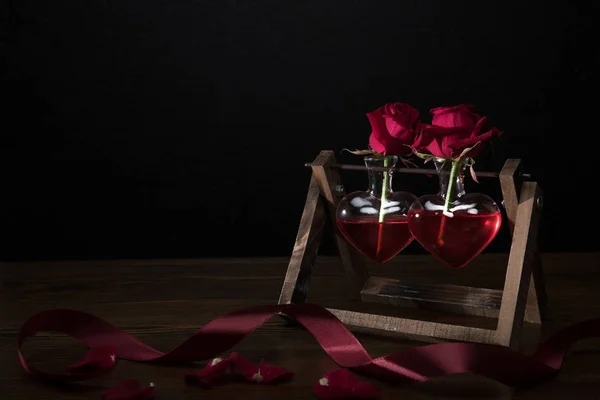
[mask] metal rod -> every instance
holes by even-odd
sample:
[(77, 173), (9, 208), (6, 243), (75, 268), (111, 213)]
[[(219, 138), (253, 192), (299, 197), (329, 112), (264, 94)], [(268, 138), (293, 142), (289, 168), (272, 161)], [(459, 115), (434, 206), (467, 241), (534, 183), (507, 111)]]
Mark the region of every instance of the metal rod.
[[(433, 175), (438, 174), (436, 170), (432, 168), (394, 168), (393, 171), (401, 173), (425, 175)], [(332, 164), (330, 167), (335, 169), (357, 171), (366, 171), (368, 167), (360, 165), (340, 164)], [(492, 178), (499, 178), (499, 173), (493, 172), (477, 171), (476, 173), (477, 177)], [(528, 174), (521, 174), (520, 177), (524, 180), (530, 180), (532, 175)], [(372, 167), (372, 170), (379, 171), (388, 171), (388, 168), (380, 167)], [(312, 168), (312, 163), (305, 163), (304, 166), (308, 168)]]

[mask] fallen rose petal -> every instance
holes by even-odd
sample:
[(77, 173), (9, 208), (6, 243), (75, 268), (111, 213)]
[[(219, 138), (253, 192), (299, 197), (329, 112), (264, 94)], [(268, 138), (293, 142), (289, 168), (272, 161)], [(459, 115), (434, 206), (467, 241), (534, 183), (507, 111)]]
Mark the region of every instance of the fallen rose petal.
[(282, 382), (287, 381), (293, 378), (294, 374), (290, 371), (282, 367), (265, 363), (264, 360), (261, 360), (258, 365), (258, 371), (250, 378), (254, 381), (261, 383)]
[(258, 371), (258, 365), (250, 361), (237, 352), (232, 352), (230, 356), (231, 364), (231, 369), (233, 373), (242, 374), (252, 374)]
[(154, 384), (150, 383), (148, 387), (141, 387), (139, 380), (135, 379), (127, 379), (120, 382), (106, 391), (102, 396), (102, 400), (145, 400), (153, 398), (155, 390)]
[(352, 399), (361, 400), (378, 399), (380, 396), (380, 391), (375, 387), (361, 380), (347, 369), (339, 369), (328, 373), (314, 384), (314, 391), (319, 399), (335, 400), (336, 399)]
[(202, 370), (186, 373), (185, 380), (189, 383), (193, 383), (205, 388), (211, 387), (213, 383), (226, 372), (230, 369), (231, 363), (231, 358), (215, 358), (208, 363)]
[(294, 374), (290, 371), (282, 367), (268, 364), (262, 360), (257, 364), (251, 362), (239, 354), (235, 352), (231, 354), (232, 368), (232, 372), (240, 374), (247, 380), (254, 383), (266, 384), (271, 383), (277, 383), (290, 380)]
[(105, 370), (112, 369), (116, 363), (116, 346), (101, 346), (99, 347), (91, 348), (86, 354), (82, 360), (71, 365), (66, 368), (67, 373), (85, 373), (97, 370)]

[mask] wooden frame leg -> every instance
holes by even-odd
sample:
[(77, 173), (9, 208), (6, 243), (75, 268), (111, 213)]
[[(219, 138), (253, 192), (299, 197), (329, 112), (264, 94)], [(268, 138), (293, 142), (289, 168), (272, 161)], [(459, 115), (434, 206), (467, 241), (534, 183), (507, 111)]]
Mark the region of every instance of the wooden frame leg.
[(496, 334), (496, 341), (500, 344), (505, 346), (516, 347), (520, 339), (522, 326), (524, 319), (531, 279), (531, 269), (534, 265), (537, 243), (538, 229), (542, 191), (535, 182), (525, 182), (522, 186), (516, 221), (514, 228), (513, 241), (509, 257), (507, 270)]
[(342, 196), (342, 192), (335, 189), (343, 187), (338, 173), (329, 167), (336, 162), (332, 151), (322, 151), (312, 164), (312, 175), (298, 233), (296, 239), (292, 256), (285, 277), (278, 304), (300, 303), (305, 301), (310, 277), (322, 238), (323, 231), (328, 218), (335, 231), (336, 243), (344, 271), (350, 286), (351, 294), (357, 298), (368, 277), (363, 256), (350, 244), (346, 240), (336, 227), (335, 212), (338, 203)]
[[(521, 166), (520, 160), (514, 159), (508, 159), (500, 173), (499, 179), (503, 196), (504, 206), (507, 216), (509, 228), (514, 242), (514, 231), (519, 203), (520, 190), (522, 183), (519, 177), (519, 173)], [(544, 313), (546, 298), (545, 287), (541, 259), (536, 241), (534, 252), (534, 260), (531, 265), (531, 276), (527, 296), (527, 303), (525, 313), (525, 321), (532, 323), (541, 324)]]
[(305, 301), (310, 278), (327, 219), (326, 214), (325, 206), (320, 194), (320, 187), (316, 178), (313, 176), (310, 182), (306, 201), (294, 247), (292, 256), (288, 266), (278, 304), (284, 304), (301, 303)]
[(338, 171), (332, 169), (330, 165), (335, 164), (335, 157), (333, 151), (322, 151), (312, 164), (313, 175), (321, 189), (321, 193), (326, 203), (330, 221), (331, 221), (341, 262), (347, 279), (350, 285), (351, 294), (358, 298), (368, 276), (364, 258), (343, 236), (337, 227), (336, 216), (336, 208), (343, 195), (343, 186)]

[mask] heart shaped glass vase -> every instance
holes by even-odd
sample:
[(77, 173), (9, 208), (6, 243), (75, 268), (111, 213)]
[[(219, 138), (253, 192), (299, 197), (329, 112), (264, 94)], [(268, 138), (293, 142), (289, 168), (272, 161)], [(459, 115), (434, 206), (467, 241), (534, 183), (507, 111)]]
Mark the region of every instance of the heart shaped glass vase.
[(435, 163), (440, 183), (440, 195), (426, 195), (421, 197), (411, 205), (408, 215), (408, 225), (416, 240), (430, 253), (437, 259), (450, 267), (458, 269), (464, 267), (485, 249), (493, 240), (499, 231), (502, 221), (501, 211), (493, 199), (481, 193), (469, 194), (465, 193), (463, 182), (467, 162), (437, 159)]
[(378, 157), (370, 156), (364, 158), (368, 173), (369, 183), (369, 190), (349, 193), (339, 202), (336, 212), (336, 219), (339, 230), (350, 243), (363, 254), (377, 263), (384, 263), (390, 260), (405, 248), (414, 239), (408, 227), (408, 211), (410, 207), (417, 199), (413, 194), (403, 191), (393, 192), (392, 187), (392, 179), (393, 171), (398, 160), (397, 156)]

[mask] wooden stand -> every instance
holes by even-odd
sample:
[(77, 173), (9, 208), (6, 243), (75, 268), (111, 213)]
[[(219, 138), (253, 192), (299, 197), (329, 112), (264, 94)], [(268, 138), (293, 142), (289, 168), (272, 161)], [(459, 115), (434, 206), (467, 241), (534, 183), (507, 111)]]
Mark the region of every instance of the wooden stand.
[[(339, 169), (361, 169), (357, 167), (337, 165), (332, 151), (322, 151), (311, 165), (312, 175), (296, 241), (279, 299), (279, 305), (305, 302), (309, 281), (327, 219), (333, 224), (341, 262), (352, 292), (363, 301), (400, 305), (405, 302), (419, 303), (430, 308), (455, 313), (497, 318), (497, 329), (485, 329), (477, 327), (387, 316), (337, 309), (328, 309), (349, 327), (390, 334), (433, 337), (454, 340), (485, 343), (513, 347), (518, 347), (524, 321), (541, 325), (545, 299), (545, 293), (539, 252), (537, 246), (538, 226), (542, 204), (542, 190), (536, 182), (521, 182), (520, 160), (509, 158), (499, 174), (481, 172), (477, 175), (499, 178), (509, 225), (512, 236), (512, 242), (503, 290), (498, 290), (451, 285), (411, 285), (392, 279), (368, 275), (364, 258), (343, 236), (336, 227), (335, 208), (345, 192), (339, 175)], [(431, 174), (433, 170), (403, 169), (395, 171), (407, 173)]]

